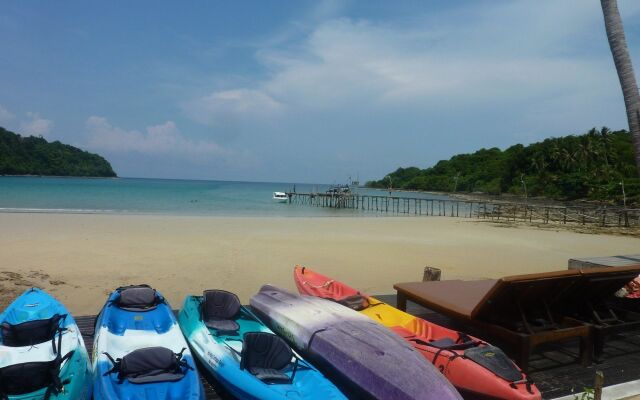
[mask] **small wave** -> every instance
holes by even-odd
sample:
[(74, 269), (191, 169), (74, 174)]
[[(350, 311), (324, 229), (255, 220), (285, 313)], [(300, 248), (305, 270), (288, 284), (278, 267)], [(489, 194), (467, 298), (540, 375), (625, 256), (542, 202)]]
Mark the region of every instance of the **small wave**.
[(109, 214), (118, 213), (122, 211), (106, 209), (75, 209), (53, 208), (6, 208), (0, 207), (0, 213), (46, 213), (79, 214)]

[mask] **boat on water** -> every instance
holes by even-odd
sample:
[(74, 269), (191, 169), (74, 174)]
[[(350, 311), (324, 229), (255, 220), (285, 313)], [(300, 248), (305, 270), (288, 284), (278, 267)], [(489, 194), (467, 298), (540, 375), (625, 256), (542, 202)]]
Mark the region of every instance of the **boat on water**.
[(345, 396), (326, 378), (315, 368), (297, 355), (282, 338), (278, 337), (247, 308), (241, 305), (237, 296), (233, 293), (221, 290), (207, 290), (200, 296), (187, 296), (179, 316), (179, 324), (193, 352), (209, 374), (215, 378), (230, 393), (236, 398), (246, 400), (277, 400), (298, 399), (321, 400), (346, 400)]
[(273, 192), (273, 196), (272, 199), (277, 202), (284, 203), (288, 201), (289, 199), (286, 193), (282, 192)]
[(111, 295), (100, 313), (96, 322), (93, 352), (93, 358), (95, 379), (94, 386), (94, 400), (128, 399), (145, 400), (204, 400), (204, 390), (187, 344), (171, 308), (160, 293), (147, 285), (135, 285), (116, 289)]
[(11, 400), (63, 400), (88, 400), (91, 396), (91, 384), (93, 376), (87, 351), (79, 329), (74, 319), (66, 308), (49, 294), (37, 288), (32, 288), (23, 293), (0, 315), (0, 398)]
[(464, 395), (492, 399), (540, 400), (541, 395), (538, 389), (518, 367), (506, 356), (502, 350), (482, 340), (458, 331), (452, 330), (404, 312), (359, 291), (343, 283), (327, 277), (308, 268), (298, 266), (294, 267), (294, 281), (300, 293), (330, 300), (357, 311), (367, 316), (390, 329), (421, 353), (428, 361), (438, 368), (451, 383)]
[(332, 378), (349, 398), (360, 399), (432, 400), (462, 400), (457, 391), (419, 352), (385, 327), (351, 309), (330, 301), (310, 296), (300, 296), (270, 285), (265, 285), (250, 300), (251, 307), (270, 328), (284, 338), (306, 358)]

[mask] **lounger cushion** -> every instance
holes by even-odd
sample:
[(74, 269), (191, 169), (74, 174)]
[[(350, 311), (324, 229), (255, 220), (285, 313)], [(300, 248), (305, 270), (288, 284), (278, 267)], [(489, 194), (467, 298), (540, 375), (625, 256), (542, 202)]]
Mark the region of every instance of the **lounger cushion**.
[(474, 309), (478, 304), (493, 287), (497, 281), (493, 280), (467, 281), (457, 280), (448, 280), (444, 281), (416, 282), (403, 283), (399, 283), (394, 286), (398, 291), (420, 299), (430, 308), (436, 311), (440, 311), (446, 314), (453, 314), (460, 318), (468, 319), (472, 318)]
[(497, 317), (511, 318), (512, 313), (517, 313), (517, 303), (519, 302), (525, 306), (532, 302), (539, 306), (543, 300), (549, 305), (560, 300), (562, 296), (566, 295), (568, 289), (580, 279), (580, 272), (576, 270), (567, 270), (552, 272), (511, 276), (497, 280), (490, 279), (471, 281), (452, 280), (444, 281), (399, 283), (393, 286), (401, 293), (420, 299), (423, 304), (432, 309), (458, 318), (491, 320)]

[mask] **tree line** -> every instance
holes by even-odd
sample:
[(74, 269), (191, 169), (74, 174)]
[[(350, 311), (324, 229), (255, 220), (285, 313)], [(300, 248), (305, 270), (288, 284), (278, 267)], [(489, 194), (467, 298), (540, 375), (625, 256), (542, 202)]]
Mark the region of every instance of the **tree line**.
[(548, 139), (526, 146), (519, 144), (510, 147), (503, 151), (497, 148), (482, 149), (470, 154), (455, 155), (450, 160), (442, 160), (430, 168), (422, 169), (416, 167), (400, 168), (380, 180), (367, 182), (367, 187), (452, 192), (480, 192), (492, 194), (510, 193), (525, 196), (541, 196), (561, 200), (589, 199), (622, 203), (626, 197), (628, 203), (640, 203), (640, 180), (637, 173), (631, 134), (626, 130), (612, 131), (605, 127), (599, 129), (593, 128), (585, 134)]
[(41, 137), (27, 136), (25, 137), (0, 127), (0, 175), (36, 175), (59, 176), (108, 177), (115, 177), (116, 175), (109, 162), (100, 156), (57, 141), (49, 142)]

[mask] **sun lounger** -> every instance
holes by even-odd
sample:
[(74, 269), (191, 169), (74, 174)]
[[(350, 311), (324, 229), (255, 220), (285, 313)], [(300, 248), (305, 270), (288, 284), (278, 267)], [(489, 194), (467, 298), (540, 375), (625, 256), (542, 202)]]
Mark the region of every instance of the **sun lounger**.
[(406, 311), (406, 301), (409, 300), (433, 310), (475, 326), (488, 335), (500, 340), (512, 348), (512, 355), (523, 369), (528, 370), (530, 356), (533, 350), (541, 344), (578, 339), (580, 344), (580, 358), (584, 366), (590, 364), (593, 346), (591, 342), (590, 325), (554, 312), (554, 306), (566, 296), (582, 277), (580, 271), (571, 270), (564, 271), (506, 277), (498, 280), (413, 282), (394, 284), (398, 298), (398, 308)]
[[(604, 346), (606, 337), (613, 334), (640, 330), (640, 313), (632, 311), (616, 305), (613, 294), (629, 281), (640, 274), (640, 264), (635, 266), (604, 268), (594, 268), (584, 269), (580, 271), (582, 277), (566, 296), (563, 301), (558, 304), (558, 310), (564, 314), (593, 325), (593, 337), (595, 357), (600, 358)], [(640, 299), (628, 299), (639, 305)]]

